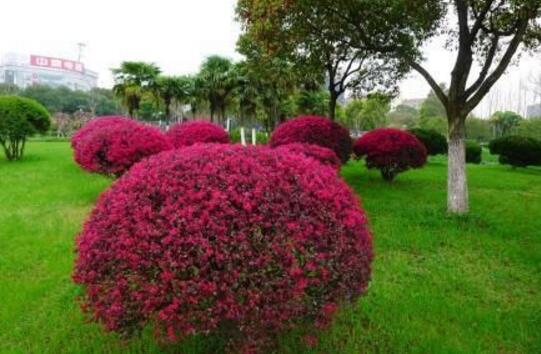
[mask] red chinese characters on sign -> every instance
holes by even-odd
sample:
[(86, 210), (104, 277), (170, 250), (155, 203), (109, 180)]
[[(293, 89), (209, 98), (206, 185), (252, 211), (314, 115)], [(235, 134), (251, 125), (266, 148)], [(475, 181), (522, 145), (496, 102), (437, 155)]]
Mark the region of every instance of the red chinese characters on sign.
[(69, 60), (49, 57), (34, 55), (30, 55), (30, 65), (33, 66), (52, 68), (63, 70), (84, 73), (84, 65), (80, 62)]

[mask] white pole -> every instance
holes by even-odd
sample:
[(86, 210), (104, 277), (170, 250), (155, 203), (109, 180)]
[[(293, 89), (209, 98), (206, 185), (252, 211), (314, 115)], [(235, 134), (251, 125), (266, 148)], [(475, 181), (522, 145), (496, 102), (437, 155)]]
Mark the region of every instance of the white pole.
[(257, 144), (257, 140), (256, 131), (253, 127), (252, 129), (252, 145), (256, 146), (255, 145)]
[(246, 145), (245, 131), (244, 127), (242, 127), (240, 129), (241, 139), (241, 143), (243, 146), (247, 146)]

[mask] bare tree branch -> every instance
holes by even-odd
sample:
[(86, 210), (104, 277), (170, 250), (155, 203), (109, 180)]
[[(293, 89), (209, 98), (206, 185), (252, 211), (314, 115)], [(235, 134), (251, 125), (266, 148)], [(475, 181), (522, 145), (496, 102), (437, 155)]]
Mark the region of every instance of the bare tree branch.
[(477, 80), (466, 90), (464, 95), (466, 99), (472, 95), (481, 85), (486, 78), (491, 67), (498, 47), (499, 41), (500, 36), (494, 36), (492, 39), (490, 48), (485, 59), (485, 62)]
[(528, 19), (522, 19), (515, 35), (508, 46), (506, 51), (499, 64), (496, 68), (480, 86), (476, 93), (466, 102), (465, 109), (467, 113), (471, 112), (476, 107), (497, 81), (504, 73), (521, 43), (526, 32), (528, 24)]
[(436, 94), (445, 107), (447, 107), (448, 103), (448, 98), (444, 91), (442, 89), (438, 84), (433, 78), (427, 70), (423, 68), (420, 64), (414, 62), (410, 64), (412, 68), (422, 75), (429, 84)]

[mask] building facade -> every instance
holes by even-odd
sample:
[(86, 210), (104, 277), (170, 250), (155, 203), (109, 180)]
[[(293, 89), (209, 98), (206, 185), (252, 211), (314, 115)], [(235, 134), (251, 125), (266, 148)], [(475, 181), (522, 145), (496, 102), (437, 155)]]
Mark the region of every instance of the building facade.
[(527, 108), (527, 118), (532, 118), (541, 117), (541, 104), (535, 104), (533, 105), (529, 105)]
[(97, 86), (98, 78), (98, 74), (86, 68), (83, 63), (71, 60), (37, 55), (25, 55), (10, 53), (3, 56), (0, 61), (0, 83), (12, 84), (24, 89), (29, 86), (36, 85), (46, 85), (54, 87), (64, 86), (74, 90), (88, 91)]

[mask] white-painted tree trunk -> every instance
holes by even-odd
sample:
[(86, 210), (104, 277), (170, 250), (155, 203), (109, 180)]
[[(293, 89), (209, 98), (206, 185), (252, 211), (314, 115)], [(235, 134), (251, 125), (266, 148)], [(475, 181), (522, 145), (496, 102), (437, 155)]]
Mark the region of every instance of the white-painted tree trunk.
[(257, 138), (256, 131), (254, 128), (252, 128), (251, 133), (252, 141), (252, 145), (255, 146), (256, 146), (257, 142)]
[(244, 127), (242, 127), (240, 128), (241, 142), (242, 146), (246, 146), (247, 145), (246, 142), (246, 138), (245, 131)]
[(455, 214), (464, 214), (468, 212), (469, 206), (468, 188), (467, 184), (466, 167), (465, 131), (464, 120), (460, 119), (449, 125), (449, 138), (448, 161), (448, 212)]

